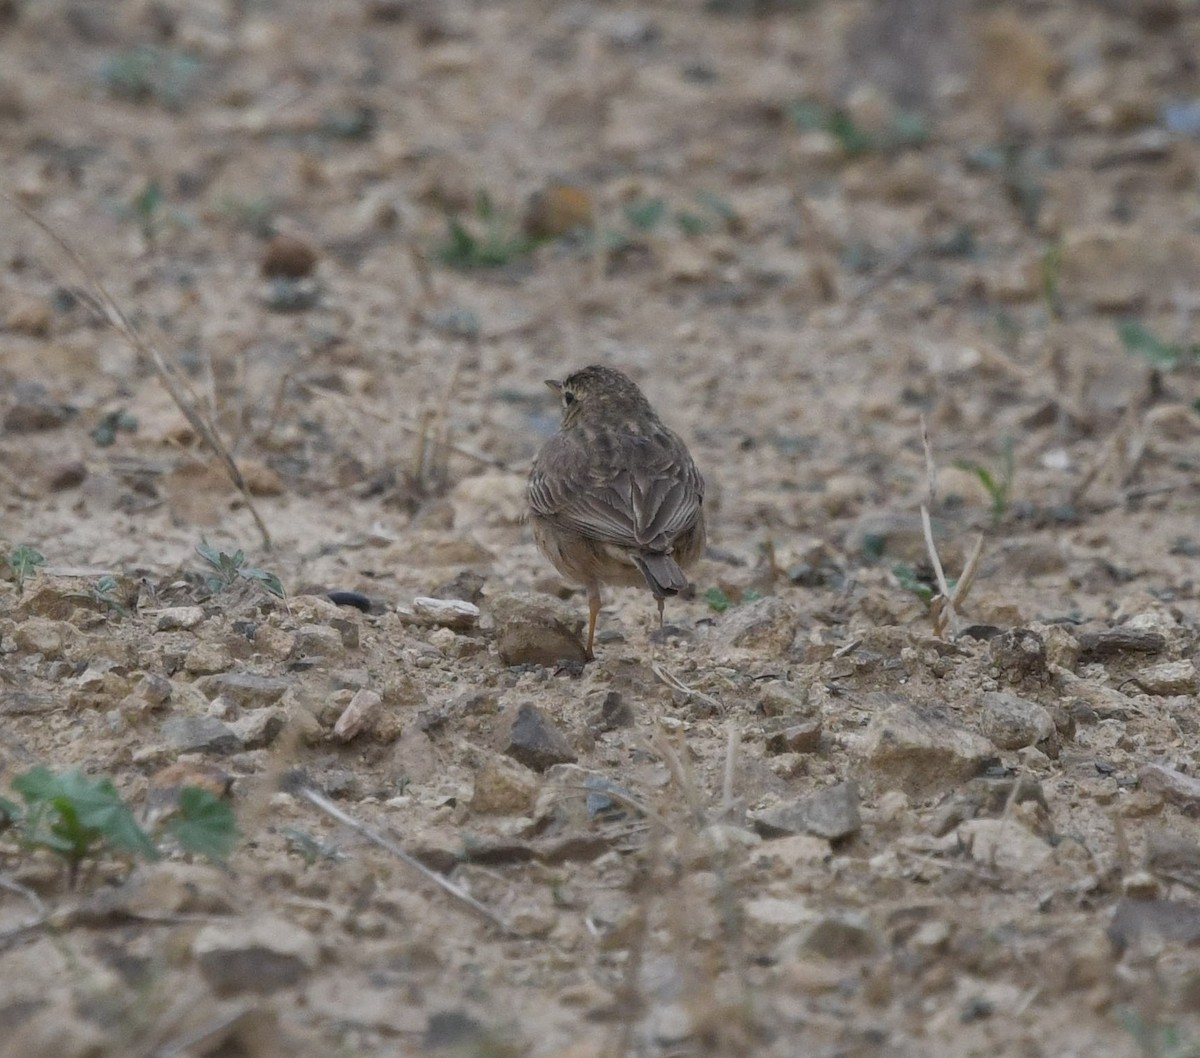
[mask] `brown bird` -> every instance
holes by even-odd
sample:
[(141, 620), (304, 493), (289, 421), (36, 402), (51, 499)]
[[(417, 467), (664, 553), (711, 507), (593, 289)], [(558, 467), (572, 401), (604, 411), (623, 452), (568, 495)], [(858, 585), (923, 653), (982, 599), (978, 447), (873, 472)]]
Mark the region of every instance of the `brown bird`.
[(560, 381), (548, 379), (546, 384), (562, 397), (561, 430), (544, 445), (532, 465), (527, 490), (534, 536), (540, 550), (563, 576), (587, 587), (589, 610), (587, 657), (592, 658), (601, 584), (648, 586), (655, 597), (662, 627), (664, 600), (688, 587), (683, 571), (703, 553), (706, 537), (703, 509), (704, 483), (683, 441), (663, 423), (635, 383), (619, 371), (603, 366), (588, 366)]

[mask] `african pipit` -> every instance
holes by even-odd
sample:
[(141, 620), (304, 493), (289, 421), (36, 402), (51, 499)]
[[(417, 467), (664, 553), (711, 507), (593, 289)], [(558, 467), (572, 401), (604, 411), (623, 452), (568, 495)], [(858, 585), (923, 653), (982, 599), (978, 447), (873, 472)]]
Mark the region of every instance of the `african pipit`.
[(706, 537), (702, 504), (705, 485), (683, 441), (663, 423), (636, 384), (619, 371), (603, 366), (588, 366), (560, 381), (547, 379), (547, 385), (562, 397), (562, 418), (559, 432), (544, 445), (533, 463), (527, 488), (533, 531), (539, 549), (563, 576), (587, 587), (589, 619), (586, 653), (592, 658), (601, 584), (649, 586), (657, 602), (661, 628), (665, 597), (678, 594), (688, 583), (682, 571), (703, 553)]

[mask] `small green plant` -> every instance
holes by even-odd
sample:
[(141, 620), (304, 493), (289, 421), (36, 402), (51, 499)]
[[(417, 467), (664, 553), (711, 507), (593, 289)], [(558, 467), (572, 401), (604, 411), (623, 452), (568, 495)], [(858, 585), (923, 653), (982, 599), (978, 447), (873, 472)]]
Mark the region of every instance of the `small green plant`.
[(131, 200), (129, 204), (130, 214), (137, 222), (143, 238), (147, 243), (152, 243), (161, 226), (161, 216), (160, 211), (165, 201), (161, 186), (156, 180), (150, 180)]
[(228, 589), (241, 580), (257, 581), (271, 594), (279, 598), (286, 598), (286, 592), (279, 577), (275, 574), (259, 568), (245, 565), (245, 553), (240, 548), (231, 554), (215, 549), (203, 537), (195, 550), (210, 568), (205, 579), (210, 590), (215, 593)]
[[(900, 563), (892, 567), (892, 572), (901, 588), (915, 595), (928, 606), (938, 592), (937, 586), (923, 574), (907, 563)], [(955, 579), (947, 578), (947, 586), (952, 591), (956, 583)]]
[(122, 601), (117, 597), (118, 585), (116, 579), (111, 575), (105, 575), (97, 580), (90, 592), (90, 598), (110, 610), (123, 616), (128, 615), (128, 609)]
[(461, 270), (496, 268), (507, 265), (531, 253), (538, 242), (521, 231), (514, 218), (497, 210), (487, 192), (481, 190), (476, 197), (474, 218), (447, 217), (447, 235), (436, 251), (438, 258), (446, 265)]
[(117, 434), (121, 432), (135, 433), (138, 427), (137, 419), (124, 408), (119, 408), (106, 413), (91, 431), (89, 435), (98, 447), (109, 447), (115, 442)]
[(955, 465), (974, 474), (990, 497), (993, 523), (1000, 523), (1008, 509), (1015, 472), (1015, 462), (1014, 445), (1012, 438), (1006, 438), (1002, 444), (1000, 465), (995, 474), (982, 464), (966, 461), (959, 461)]
[(1057, 320), (1062, 318), (1063, 312), (1060, 289), (1061, 265), (1062, 252), (1060, 243), (1054, 241), (1045, 248), (1041, 260), (1041, 281), (1043, 298), (1051, 318)]
[(854, 158), (876, 152), (892, 152), (925, 144), (929, 135), (929, 123), (923, 115), (912, 111), (899, 111), (889, 126), (875, 135), (864, 129), (842, 108), (832, 107), (812, 98), (803, 98), (793, 103), (788, 110), (789, 119), (801, 130), (826, 132), (835, 138), (848, 158)]
[(201, 71), (201, 62), (191, 54), (152, 47), (142, 46), (116, 54), (104, 63), (100, 71), (100, 80), (109, 94), (114, 98), (138, 104), (156, 103), (170, 110), (182, 110)]
[(1132, 1006), (1121, 1006), (1116, 1013), (1117, 1020), (1137, 1044), (1142, 1054), (1150, 1058), (1200, 1058), (1200, 1042), (1183, 1034), (1176, 1024), (1160, 1024), (1156, 1019), (1149, 1019)]
[(733, 599), (720, 586), (713, 586), (705, 591), (704, 596), (711, 609), (718, 613), (722, 613), (731, 607), (753, 601), (762, 597), (761, 592), (749, 588), (740, 590), (737, 594), (737, 598)]
[[(108, 854), (126, 854), (153, 862), (162, 856), (154, 838), (139, 826), (133, 814), (108, 778), (93, 779), (78, 771), (56, 773), (40, 765), (12, 779), (12, 788), (23, 798), (23, 806), (0, 797), (0, 832), (14, 831), (18, 844), (27, 849), (44, 849), (60, 857), (66, 865), (69, 884), (74, 885), (82, 862)], [(237, 832), (230, 806), (206, 790), (186, 786), (180, 794), (179, 811), (168, 818), (162, 830), (183, 849), (221, 863), (233, 850)]]
[(11, 551), (7, 557), (8, 564), (14, 575), (19, 595), (23, 592), (24, 584), (27, 578), (38, 568), (45, 565), (46, 559), (42, 553), (30, 545), (24, 544), (18, 546)]
[(667, 215), (667, 202), (659, 196), (631, 201), (624, 206), (624, 217), (632, 227), (642, 232), (648, 232), (655, 228)]
[(1118, 335), (1126, 351), (1144, 359), (1152, 366), (1161, 371), (1170, 372), (1184, 363), (1194, 363), (1200, 359), (1200, 343), (1187, 346), (1165, 342), (1137, 318), (1125, 318), (1117, 324)]

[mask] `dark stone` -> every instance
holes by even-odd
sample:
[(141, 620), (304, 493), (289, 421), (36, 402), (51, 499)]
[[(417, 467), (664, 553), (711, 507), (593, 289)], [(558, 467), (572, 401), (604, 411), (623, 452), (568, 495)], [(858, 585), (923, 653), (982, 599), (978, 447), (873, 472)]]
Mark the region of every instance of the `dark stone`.
[(224, 723), (213, 717), (202, 716), (196, 717), (183, 716), (166, 719), (161, 728), (162, 736), (176, 749), (182, 753), (195, 752), (230, 753), (241, 749), (241, 743), (234, 731)]
[(556, 764), (575, 762), (577, 757), (566, 737), (560, 729), (534, 705), (527, 703), (519, 707), (513, 720), (503, 750), (509, 756), (536, 771), (541, 772)]

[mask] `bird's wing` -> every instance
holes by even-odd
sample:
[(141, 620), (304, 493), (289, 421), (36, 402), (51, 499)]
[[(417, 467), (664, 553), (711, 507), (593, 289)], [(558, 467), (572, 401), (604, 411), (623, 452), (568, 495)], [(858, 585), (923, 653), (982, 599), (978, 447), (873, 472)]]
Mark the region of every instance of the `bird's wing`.
[(593, 438), (591, 446), (569, 434), (560, 434), (544, 447), (531, 472), (527, 493), (532, 511), (565, 529), (605, 543), (648, 550), (668, 550), (673, 538), (696, 523), (703, 495), (703, 482), (683, 444), (674, 434), (662, 427), (647, 436), (633, 435)]

